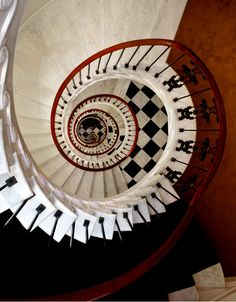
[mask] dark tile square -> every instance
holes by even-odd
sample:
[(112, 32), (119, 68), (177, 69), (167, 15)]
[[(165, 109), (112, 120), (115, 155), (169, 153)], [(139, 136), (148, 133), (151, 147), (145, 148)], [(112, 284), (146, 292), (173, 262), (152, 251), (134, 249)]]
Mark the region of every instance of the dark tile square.
[(137, 182), (135, 180), (131, 180), (127, 185), (128, 188), (130, 188), (136, 184)]
[(149, 88), (150, 87), (144, 86), (143, 87), (141, 90), (147, 97), (151, 99), (155, 94), (156, 93)]
[(150, 140), (144, 147), (143, 150), (151, 157), (153, 157), (160, 149), (160, 148), (154, 141)]
[(97, 127), (95, 128), (98, 128), (100, 130), (104, 127), (100, 124), (99, 124), (95, 126)]
[(140, 110), (140, 108), (132, 101), (131, 100), (128, 104), (131, 109), (134, 113), (135, 114), (137, 114)]
[(138, 145), (136, 145), (133, 151), (130, 155), (131, 158), (133, 158), (138, 154), (141, 149)]
[(164, 126), (161, 128), (163, 132), (167, 135), (168, 135), (168, 122), (166, 122)]
[(165, 113), (167, 116), (167, 112), (165, 106), (162, 106), (161, 111), (162, 109), (163, 113)]
[(124, 135), (120, 135), (120, 139), (119, 137), (120, 141), (123, 141), (125, 137)]
[(150, 118), (152, 118), (159, 110), (159, 108), (150, 100), (142, 109), (143, 112)]
[(141, 169), (141, 167), (133, 160), (131, 160), (129, 164), (124, 168), (124, 170), (127, 174), (133, 178), (134, 177), (138, 174)]
[(108, 126), (108, 131), (109, 133), (113, 132), (113, 130), (112, 126)]
[(152, 158), (143, 168), (145, 171), (146, 172), (148, 173), (149, 172), (153, 169), (156, 164), (156, 163)]
[(141, 90), (132, 82), (131, 82), (126, 93), (127, 96), (131, 99)]
[(162, 147), (162, 150), (164, 150), (167, 144), (166, 142)]
[(142, 129), (151, 139), (160, 129), (151, 119)]

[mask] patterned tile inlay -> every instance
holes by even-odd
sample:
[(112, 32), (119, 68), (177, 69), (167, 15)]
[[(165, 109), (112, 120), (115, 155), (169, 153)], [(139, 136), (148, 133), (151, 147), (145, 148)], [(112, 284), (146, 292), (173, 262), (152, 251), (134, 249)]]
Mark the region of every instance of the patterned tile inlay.
[(138, 182), (149, 172), (150, 172), (158, 161), (167, 143), (168, 131), (168, 119), (165, 107), (156, 94), (148, 87), (136, 82), (130, 82), (125, 98), (124, 98), (137, 116), (139, 127), (139, 132), (137, 144), (134, 150), (131, 154), (120, 166), (122, 172), (129, 188), (136, 184)]

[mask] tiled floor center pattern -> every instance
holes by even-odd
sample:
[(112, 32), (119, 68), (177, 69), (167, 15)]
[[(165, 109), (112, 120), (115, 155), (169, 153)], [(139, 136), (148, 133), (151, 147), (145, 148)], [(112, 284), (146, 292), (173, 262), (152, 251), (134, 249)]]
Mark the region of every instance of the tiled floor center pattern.
[(129, 188), (131, 187), (141, 180), (155, 166), (162, 154), (167, 142), (168, 132), (168, 117), (164, 106), (159, 98), (151, 89), (146, 86), (136, 82), (130, 82), (126, 94), (125, 99), (137, 117), (139, 126), (139, 132), (137, 144), (133, 152), (131, 153), (130, 157), (120, 164), (120, 168), (123, 174)]

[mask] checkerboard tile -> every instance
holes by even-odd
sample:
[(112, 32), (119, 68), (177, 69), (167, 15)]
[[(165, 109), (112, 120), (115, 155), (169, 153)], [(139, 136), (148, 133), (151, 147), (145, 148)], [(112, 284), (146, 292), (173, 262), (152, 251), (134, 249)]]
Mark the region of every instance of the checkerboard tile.
[(137, 144), (129, 158), (128, 158), (119, 165), (128, 186), (130, 188), (142, 179), (145, 175), (151, 171), (158, 161), (162, 154), (167, 142), (168, 132), (168, 119), (166, 110), (163, 104), (156, 94), (148, 87), (133, 81), (129, 85), (126, 94), (124, 98), (137, 116), (139, 127), (139, 132)]

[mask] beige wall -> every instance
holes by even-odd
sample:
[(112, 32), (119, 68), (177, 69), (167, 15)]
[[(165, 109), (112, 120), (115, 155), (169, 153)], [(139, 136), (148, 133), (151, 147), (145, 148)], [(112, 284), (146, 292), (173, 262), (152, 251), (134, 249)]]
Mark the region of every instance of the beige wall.
[(42, 7), (49, 3), (52, 0), (27, 0), (26, 3), (25, 9), (21, 20), (21, 24), (23, 24), (36, 12)]

